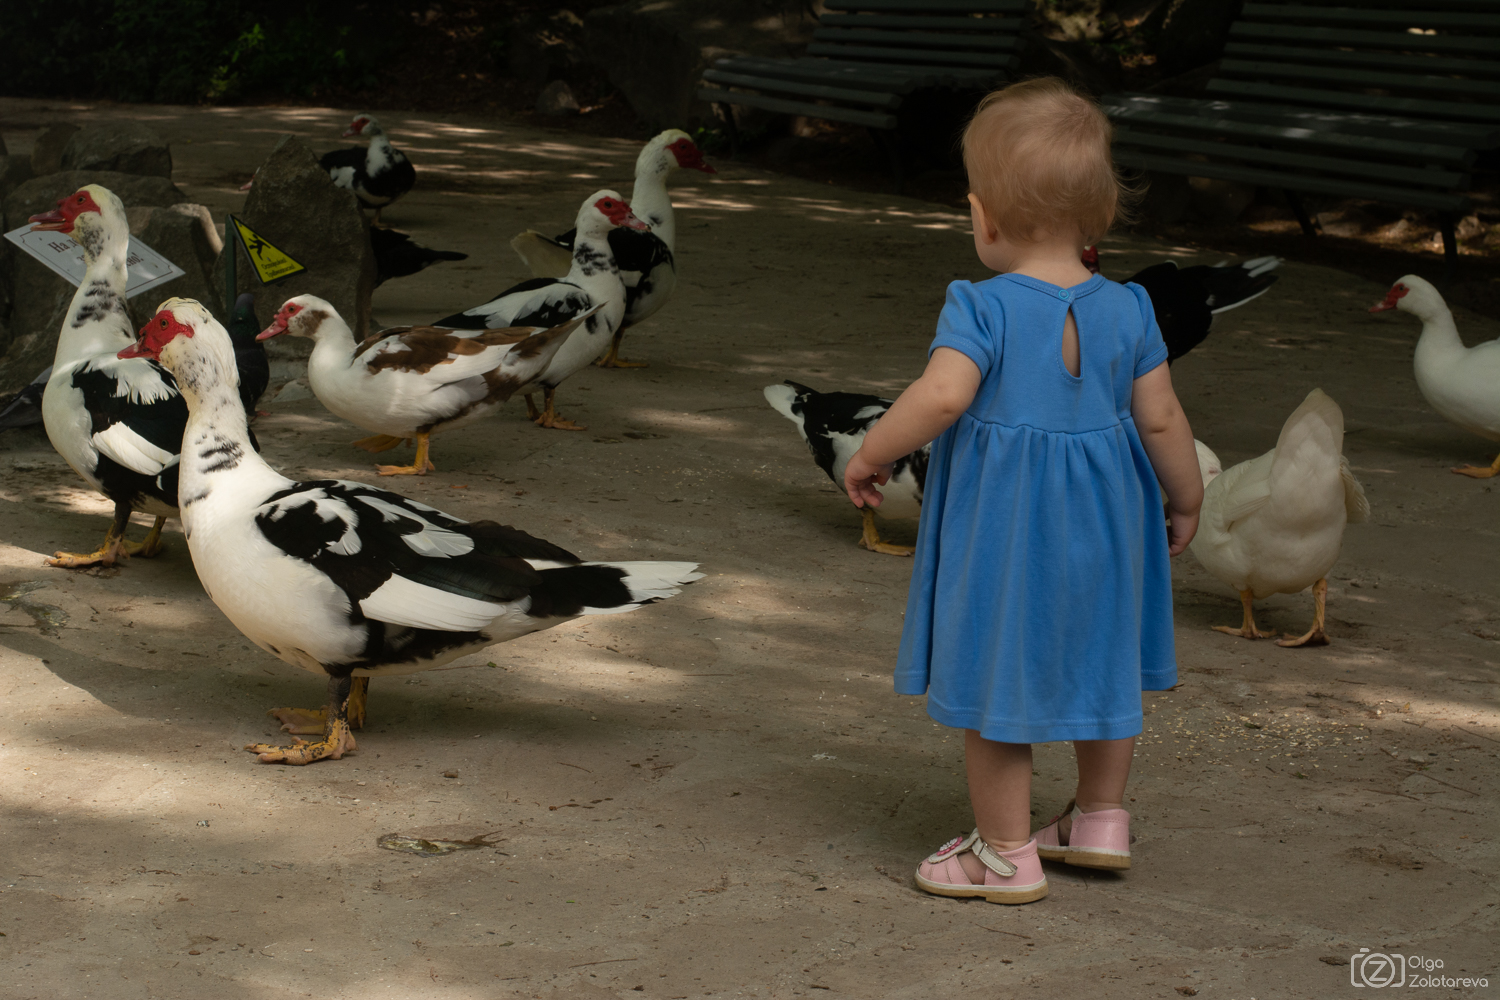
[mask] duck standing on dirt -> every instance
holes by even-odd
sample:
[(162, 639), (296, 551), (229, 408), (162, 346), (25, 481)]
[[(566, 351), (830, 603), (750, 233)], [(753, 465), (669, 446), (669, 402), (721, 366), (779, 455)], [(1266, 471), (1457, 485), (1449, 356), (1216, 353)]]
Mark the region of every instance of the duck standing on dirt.
[[(842, 491), (845, 467), (862, 444), (866, 433), (893, 404), (892, 400), (870, 395), (841, 392), (821, 393), (788, 379), (784, 384), (767, 386), (762, 391), (772, 408), (796, 424), (815, 461)], [(931, 444), (896, 461), (890, 479), (879, 488), (883, 497), (878, 510), (886, 518), (915, 518), (919, 516)], [(863, 510), (863, 530), (859, 544), (873, 552), (910, 557), (915, 549), (882, 541), (875, 525), (875, 510), (867, 505)]]
[[(1123, 282), (1138, 284), (1146, 290), (1168, 351), (1168, 364), (1187, 354), (1207, 337), (1215, 316), (1241, 306), (1264, 294), (1279, 278), (1273, 271), (1283, 262), (1279, 257), (1267, 256), (1245, 261), (1235, 267), (1224, 261), (1216, 265), (1197, 265), (1181, 268), (1171, 259), (1138, 271)], [(1082, 262), (1094, 273), (1100, 273), (1098, 249), (1092, 246), (1085, 249)]]
[[(1371, 313), (1395, 309), (1417, 316), (1424, 323), (1414, 354), (1414, 375), (1423, 397), (1441, 416), (1463, 429), (1492, 441), (1500, 440), (1500, 339), (1466, 348), (1458, 332), (1451, 312), (1435, 286), (1415, 275), (1406, 275), (1391, 286), (1385, 298), (1370, 309)], [(1500, 454), (1491, 465), (1454, 467), (1451, 472), (1475, 478), (1490, 478), (1500, 474)]]
[[(638, 155), (630, 205), (635, 214), (650, 226), (646, 232), (620, 228), (610, 232), (609, 241), (626, 288), (626, 309), (624, 321), (614, 335), (607, 355), (597, 362), (601, 367), (646, 367), (645, 363), (622, 360), (618, 352), (625, 331), (656, 313), (675, 292), (676, 279), (674, 210), (666, 182), (677, 169), (692, 169), (711, 174), (717, 173), (685, 131), (669, 129), (652, 138)], [(576, 229), (550, 239), (531, 229), (511, 239), (512, 247), (537, 277), (560, 277), (569, 272)]]
[(488, 646), (586, 615), (619, 613), (672, 596), (701, 575), (687, 562), (586, 562), (556, 545), (492, 521), (467, 522), (387, 490), (347, 481), (291, 482), (272, 469), (249, 447), (248, 426), (238, 397), (232, 345), (225, 329), (193, 299), (168, 299), (122, 356), (156, 358), (177, 375), (189, 412), (182, 466), (182, 522), (195, 569), (210, 598), (247, 637), (285, 662), (328, 676), (329, 703), (321, 710), (278, 709), (273, 712), (289, 733), (321, 733), (319, 741), (246, 746), (265, 762), (304, 764), (355, 750), (353, 729), (362, 725), (368, 677), (426, 670)]
[(308, 379), (313, 392), (326, 409), (375, 435), (353, 443), (373, 453), (390, 449), (405, 439), (416, 440), (416, 454), (411, 466), (377, 465), (379, 475), (423, 475), (436, 469), (429, 457), (429, 435), (469, 424), (493, 412), (521, 386), (529, 383), (551, 362), (570, 334), (592, 314), (586, 313), (551, 328), (496, 329), (461, 335), (450, 329), (411, 327), (391, 329), (359, 342), (331, 304), (315, 295), (300, 295), (287, 301), (259, 337), (263, 340), (283, 334), (312, 339), (316, 343), (308, 360)]
[(1242, 627), (1214, 626), (1215, 630), (1254, 640), (1275, 635), (1256, 629), (1251, 601), (1278, 593), (1294, 594), (1312, 586), (1315, 609), (1313, 626), (1303, 636), (1278, 640), (1280, 646), (1325, 645), (1326, 578), (1340, 552), (1345, 524), (1366, 521), (1370, 510), (1366, 496), (1342, 452), (1344, 421), (1339, 405), (1319, 389), (1314, 389), (1283, 425), (1275, 449), (1218, 473), (1221, 463), (1202, 442), (1196, 442), (1206, 490), (1198, 530), (1189, 547), (1205, 569), (1238, 591), (1243, 610)]
[[(120, 359), (116, 353), (136, 342), (126, 308), (128, 225), (122, 201), (102, 186), (91, 184), (60, 200), (56, 210), (31, 217), (32, 230), (66, 233), (83, 247), (87, 269), (61, 327), (52, 372), (43, 394), (42, 409), (47, 435), (60, 455), (93, 488), (114, 503), (114, 518), (102, 545), (92, 553), (57, 552), (47, 563), (59, 567), (109, 566), (132, 555), (152, 557), (161, 551), (161, 532), (167, 517), (177, 516), (179, 457), (188, 411), (169, 372), (146, 358)], [(143, 542), (126, 542), (125, 533), (133, 510), (149, 514), (157, 519)]]
[[(608, 238), (618, 226), (643, 231), (647, 228), (616, 191), (604, 189), (588, 196), (576, 217), (576, 237), (569, 271), (564, 278), (535, 278), (512, 286), (483, 304), (435, 321), (432, 326), (457, 329), (482, 330), (522, 326), (553, 327), (586, 313), (592, 313), (539, 377), (519, 391), (526, 396), (529, 418), (542, 427), (566, 430), (587, 429), (556, 415), (554, 394), (560, 382), (586, 367), (603, 352), (610, 338), (619, 328), (625, 313), (626, 290)], [(545, 408), (539, 411), (530, 395), (539, 389), (544, 392)]]
[(379, 228), (381, 211), (411, 190), (415, 181), (415, 170), (405, 155), (393, 146), (375, 118), (365, 113), (355, 117), (343, 134), (344, 138), (360, 136), (369, 140), (366, 148), (348, 147), (327, 153), (319, 161), (337, 186), (352, 191), (364, 207), (375, 209), (372, 226)]

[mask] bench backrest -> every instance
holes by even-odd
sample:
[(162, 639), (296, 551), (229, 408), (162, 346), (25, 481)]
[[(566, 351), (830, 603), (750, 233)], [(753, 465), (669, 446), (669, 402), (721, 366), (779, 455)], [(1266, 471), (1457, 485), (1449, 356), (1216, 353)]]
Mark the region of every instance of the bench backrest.
[(1208, 96), (1482, 125), (1500, 123), (1500, 0), (1249, 0), (1232, 26), (1217, 76), (1208, 84)]
[(1013, 73), (1019, 68), (1020, 34), (1032, 5), (1029, 0), (827, 0), (828, 13), (821, 16), (806, 54), (836, 60), (921, 67), (990, 69), (1000, 73)]

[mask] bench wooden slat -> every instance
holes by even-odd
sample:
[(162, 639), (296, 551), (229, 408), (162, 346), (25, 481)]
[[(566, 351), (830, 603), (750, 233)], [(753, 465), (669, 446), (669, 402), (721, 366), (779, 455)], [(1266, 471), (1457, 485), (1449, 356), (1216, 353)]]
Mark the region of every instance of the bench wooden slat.
[(1030, 9), (1030, 0), (968, 0), (964, 2), (945, 0), (830, 0), (824, 4), (827, 9), (835, 11), (905, 12), (924, 14), (949, 13), (963, 14), (972, 13), (1007, 13), (1026, 14)]
[(1224, 164), (1198, 162), (1122, 149), (1114, 156), (1117, 163), (1138, 169), (1180, 175), (1209, 177), (1237, 181), (1243, 183), (1344, 197), (1356, 197), (1397, 204), (1408, 204), (1466, 215), (1472, 208), (1472, 202), (1466, 195), (1449, 194), (1336, 179), (1317, 178), (1298, 174)]
[(1267, 19), (1280, 23), (1291, 20), (1320, 22), (1343, 25), (1387, 25), (1404, 29), (1408, 27), (1466, 29), (1500, 29), (1500, 14), (1475, 11), (1392, 10), (1343, 7), (1324, 7), (1301, 4), (1276, 4), (1249, 2), (1244, 5), (1241, 16), (1245, 20)]
[(1212, 99), (1180, 98), (1151, 94), (1106, 95), (1101, 101), (1107, 110), (1115, 105), (1181, 114), (1220, 117), (1268, 125), (1304, 128), (1368, 137), (1383, 142), (1390, 140), (1455, 145), (1475, 149), (1485, 149), (1500, 145), (1500, 128), (1487, 125), (1407, 118), (1356, 111), (1220, 98)]
[(1219, 73), (1248, 76), (1253, 79), (1292, 79), (1322, 81), (1374, 88), (1419, 90), (1454, 95), (1461, 94), (1500, 100), (1500, 82), (1468, 80), (1451, 77), (1378, 72), (1317, 65), (1304, 57), (1304, 61), (1283, 63), (1226, 58), (1220, 62)]
[(819, 18), (819, 24), (832, 27), (855, 27), (954, 30), (1016, 33), (1025, 23), (1023, 18), (998, 17), (920, 16), (863, 14), (825, 14)]
[(752, 93), (704, 88), (697, 91), (699, 99), (716, 103), (727, 103), (750, 106), (781, 113), (848, 122), (876, 129), (891, 130), (896, 127), (897, 119), (895, 115), (806, 102), (794, 101)]
[(1400, 114), (1417, 116), (1428, 115), (1443, 118), (1487, 122), (1500, 122), (1500, 105), (1455, 102), (1388, 96), (1374, 96), (1327, 89), (1317, 90), (1244, 81), (1214, 79), (1208, 85), (1208, 93), (1238, 94), (1262, 97), (1273, 100), (1292, 101), (1309, 105), (1368, 109), (1393, 115)]
[(1480, 76), (1500, 76), (1500, 60), (1468, 59), (1398, 53), (1386, 51), (1357, 51), (1338, 49), (1319, 49), (1230, 41), (1223, 52), (1227, 56), (1239, 56), (1279, 60), (1380, 68), (1391, 67), (1429, 73), (1453, 73)]
[[(1233, 136), (1283, 145), (1335, 149), (1367, 154), (1371, 147), (1371, 137), (1298, 126), (1263, 124), (1190, 114), (1176, 114), (1144, 109), (1128, 105), (1107, 105), (1103, 108), (1112, 120), (1216, 135)], [(1381, 140), (1381, 151), (1410, 159), (1468, 167), (1477, 159), (1477, 152), (1463, 147), (1385, 138)]]
[(948, 51), (975, 49), (1002, 51), (1014, 50), (1018, 44), (1017, 36), (994, 36), (910, 31), (896, 32), (882, 30), (834, 27), (814, 29), (813, 38), (823, 42), (886, 45), (909, 45), (929, 49), (946, 50), (942, 53), (924, 53), (924, 55), (938, 56)]
[(1319, 28), (1296, 25), (1247, 23), (1242, 21), (1231, 25), (1230, 38), (1235, 38), (1327, 44), (1332, 46), (1388, 49), (1413, 52), (1468, 53), (1489, 54), (1495, 52), (1496, 39), (1485, 37), (1442, 35), (1415, 35), (1406, 33), (1367, 31), (1339, 28)]
[(1394, 165), (1293, 152), (1285, 149), (1272, 149), (1149, 133), (1127, 128), (1117, 130), (1116, 145), (1146, 147), (1258, 163), (1296, 167), (1328, 173), (1390, 181), (1406, 182), (1425, 187), (1451, 190), (1464, 185), (1466, 174), (1449, 170)]
[(891, 111), (899, 106), (901, 98), (898, 94), (810, 83), (794, 80), (785, 80), (728, 72), (716, 69), (710, 69), (703, 72), (703, 77), (706, 81), (726, 86), (747, 87), (850, 103), (871, 105), (881, 110)]
[(827, 43), (815, 42), (809, 44), (807, 51), (809, 55), (823, 55), (838, 58), (902, 63), (907, 62), (922, 64), (932, 60), (939, 60), (945, 64), (964, 66), (993, 68), (999, 74), (1015, 66), (1019, 59), (1014, 55), (1008, 55), (962, 52), (942, 52), (862, 45), (836, 45)]
[(942, 86), (976, 86), (994, 77), (990, 70), (959, 67), (896, 66), (818, 58), (776, 59), (764, 57), (733, 57), (716, 61), (716, 66), (721, 70), (749, 75), (802, 81), (903, 95), (921, 87)]

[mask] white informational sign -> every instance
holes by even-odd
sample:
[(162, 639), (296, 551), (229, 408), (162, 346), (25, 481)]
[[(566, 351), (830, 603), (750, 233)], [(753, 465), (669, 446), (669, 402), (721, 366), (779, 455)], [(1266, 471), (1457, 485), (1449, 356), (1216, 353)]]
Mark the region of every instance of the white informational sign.
[[(83, 248), (67, 234), (54, 231), (32, 231), (28, 224), (5, 234), (5, 238), (15, 244), (75, 286), (80, 286), (86, 270)], [(184, 274), (183, 270), (148, 247), (133, 235), (128, 246), (126, 298), (130, 298)]]

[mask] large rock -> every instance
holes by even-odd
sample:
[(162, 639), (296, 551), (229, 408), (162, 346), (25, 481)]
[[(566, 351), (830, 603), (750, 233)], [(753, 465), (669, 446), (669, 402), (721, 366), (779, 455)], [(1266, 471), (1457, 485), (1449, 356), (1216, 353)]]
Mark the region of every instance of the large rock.
[(733, 55), (793, 56), (803, 54), (814, 24), (801, 5), (783, 5), (771, 10), (763, 0), (631, 0), (593, 10), (584, 16), (585, 51), (590, 60), (601, 67), (649, 129), (678, 128), (689, 129), (715, 121), (711, 108), (695, 96), (703, 71), (717, 59)]
[[(236, 239), (227, 239), (215, 267), (212, 287), (223, 288), (227, 253), (236, 252), (237, 289), (255, 293), (255, 314), (266, 323), (286, 299), (309, 292), (328, 300), (360, 339), (370, 324), (370, 302), (377, 274), (367, 226), (352, 192), (336, 187), (307, 145), (293, 136), (284, 136), (257, 172), (239, 219), (254, 232), (307, 268), (271, 286), (261, 285)], [(273, 359), (303, 358), (312, 350), (310, 340), (282, 336), (266, 344)]]
[(170, 297), (184, 297), (199, 300), (222, 320), (226, 319), (221, 286), (214, 283), (214, 270), (223, 246), (208, 209), (204, 205), (185, 203), (166, 207), (130, 209), (132, 235), (185, 271), (184, 275), (129, 299), (129, 307), (133, 322), (139, 328), (153, 315), (159, 303)]
[[(0, 343), (0, 393), (17, 390), (51, 362), (59, 329), (75, 289), (71, 284), (6, 240), (0, 241), (0, 268), (12, 295), (11, 309), (6, 321), (10, 341)], [(99, 183), (120, 197), (127, 210), (144, 206), (163, 206), (186, 202), (186, 196), (167, 179), (108, 172), (71, 171), (34, 178), (19, 185), (3, 202), (4, 232), (24, 225), (28, 217), (54, 207), (58, 200), (87, 183)]]
[(69, 123), (59, 123), (48, 127), (35, 141), (31, 155), (32, 175), (41, 176), (57, 172), (62, 169), (61, 162), (62, 153), (73, 134), (79, 131), (79, 127)]
[(17, 155), (0, 157), (0, 204), (19, 185), (33, 177), (30, 158)]
[(172, 160), (169, 146), (152, 130), (137, 122), (123, 119), (84, 127), (69, 138), (61, 156), (61, 170), (100, 170), (171, 178)]

